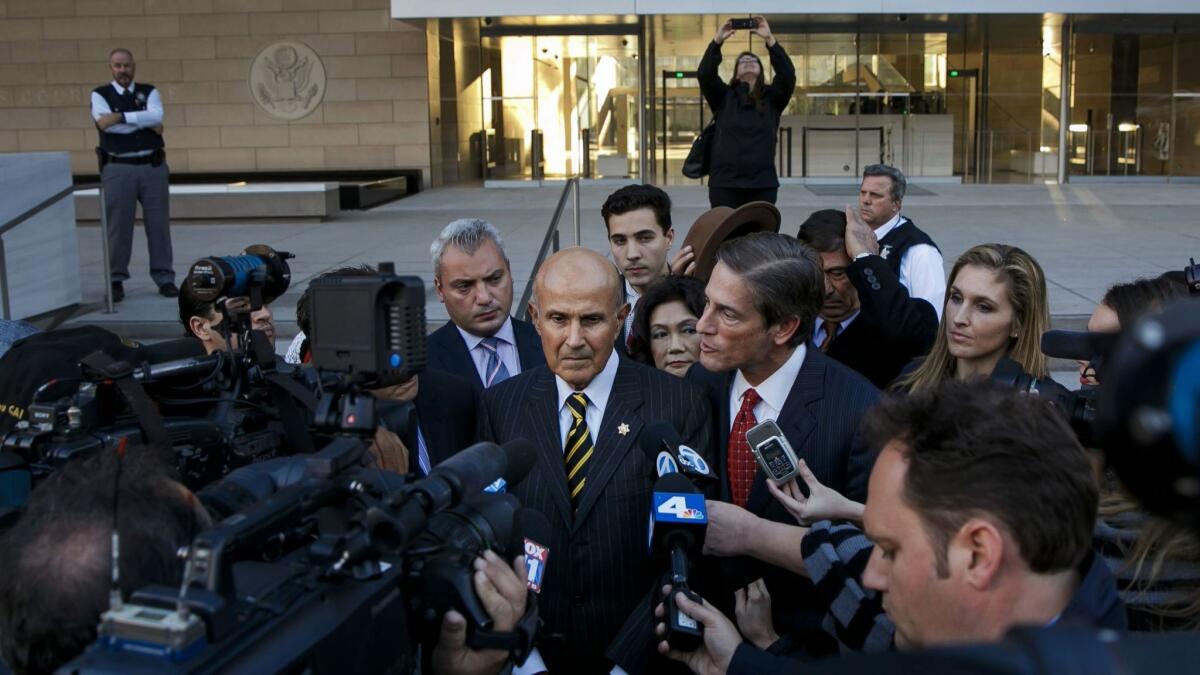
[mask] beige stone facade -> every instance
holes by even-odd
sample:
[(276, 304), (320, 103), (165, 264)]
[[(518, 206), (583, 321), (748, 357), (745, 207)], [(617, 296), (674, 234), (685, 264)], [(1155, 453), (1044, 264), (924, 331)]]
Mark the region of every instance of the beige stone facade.
[[(387, 0), (0, 0), (0, 152), (70, 151), (75, 173), (94, 173), (97, 133), (88, 112), (91, 89), (108, 81), (107, 56), (114, 47), (126, 47), (135, 54), (138, 81), (154, 84), (161, 92), (165, 110), (164, 130), (172, 172), (246, 171), (336, 169), (421, 168), (429, 183), (430, 145), (425, 21), (408, 23), (391, 19)], [(328, 77), (324, 100), (308, 117), (290, 123), (270, 117), (255, 101), (248, 84), (252, 59), (265, 47), (282, 39), (302, 42), (318, 53)]]

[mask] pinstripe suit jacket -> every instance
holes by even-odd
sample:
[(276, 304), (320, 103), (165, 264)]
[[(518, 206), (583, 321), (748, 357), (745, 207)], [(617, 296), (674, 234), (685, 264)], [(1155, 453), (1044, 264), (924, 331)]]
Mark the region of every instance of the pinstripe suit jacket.
[[(880, 397), (879, 391), (863, 376), (830, 358), (810, 345), (795, 381), (776, 422), (799, 457), (804, 460), (820, 482), (859, 502), (865, 500), (868, 477), (876, 454), (862, 440), (859, 429), (863, 415)], [(810, 581), (789, 572), (744, 558), (724, 559), (722, 566), (726, 597), (713, 600), (721, 605), (731, 602), (731, 592), (760, 577), (765, 579), (772, 597), (776, 628), (781, 634), (793, 633), (803, 639), (811, 635), (821, 639), (820, 620), (826, 610), (804, 602), (806, 586), (811, 591)], [(727, 468), (729, 430), (731, 426), (729, 396), (735, 373), (713, 373), (696, 364), (688, 371), (687, 379), (705, 386), (713, 409), (718, 463), (721, 472), (720, 499), (731, 502)], [(760, 469), (756, 475), (746, 508), (758, 516), (777, 522), (795, 524), (795, 520), (771, 495), (766, 485), (765, 473)], [(813, 652), (820, 654), (824, 651), (819, 645)]]
[[(683, 380), (621, 357), (599, 431), (593, 430), (595, 451), (578, 511), (572, 516), (564, 469), (554, 373), (543, 365), (486, 390), (480, 439), (500, 443), (523, 437), (535, 443), (539, 454), (530, 475), (509, 490), (525, 505), (543, 512), (553, 527), (549, 561), (538, 606), (545, 626), (539, 648), (552, 672), (608, 672), (613, 661), (630, 672), (641, 672), (654, 650), (648, 598), (659, 572), (648, 565), (648, 527), (655, 463), (640, 450), (638, 436), (647, 424), (659, 421), (671, 422), (685, 443), (712, 459), (711, 410), (701, 390)], [(646, 630), (625, 630), (620, 640), (614, 640), (627, 622), (643, 624)], [(619, 432), (627, 424), (628, 434)]]

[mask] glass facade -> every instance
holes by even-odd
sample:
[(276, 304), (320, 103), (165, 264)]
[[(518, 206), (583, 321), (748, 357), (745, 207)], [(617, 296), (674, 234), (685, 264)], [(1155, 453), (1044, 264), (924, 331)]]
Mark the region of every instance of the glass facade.
[[(795, 64), (798, 85), (781, 121), (777, 158), (780, 178), (819, 181), (855, 180), (864, 165), (880, 161), (897, 165), (913, 178), (984, 183), (1056, 182), (1062, 175), (1074, 180), (1170, 180), (1200, 177), (1200, 69), (1188, 65), (1200, 62), (1200, 17), (1022, 15), (776, 15), (768, 17), (774, 34)], [(429, 69), (434, 146), (434, 182), (530, 180), (567, 177), (645, 179), (662, 185), (695, 183), (680, 174), (683, 159), (711, 114), (701, 96), (694, 72), (723, 15), (664, 15), (593, 17), (525, 17), (429, 20)], [(768, 62), (765, 45), (742, 31), (725, 46), (722, 79), (730, 77), (733, 55), (745, 48)]]

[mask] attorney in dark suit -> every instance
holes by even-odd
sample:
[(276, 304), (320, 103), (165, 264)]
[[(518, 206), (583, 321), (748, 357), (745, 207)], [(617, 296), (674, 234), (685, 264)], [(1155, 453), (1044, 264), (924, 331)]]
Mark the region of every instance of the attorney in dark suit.
[[(428, 474), (431, 468), (475, 442), (477, 434), (476, 422), (479, 414), (479, 395), (465, 380), (451, 374), (433, 370), (426, 370), (404, 383), (372, 392), (379, 401), (379, 414), (384, 431), (376, 433), (372, 449), (381, 468), (402, 473)], [(412, 402), (413, 406), (404, 411), (402, 403)]]
[(614, 265), (593, 251), (571, 247), (548, 258), (538, 273), (531, 310), (548, 365), (532, 369), (486, 391), (480, 438), (501, 443), (517, 438), (529, 439), (538, 447), (538, 458), (530, 474), (510, 491), (526, 506), (542, 511), (553, 524), (549, 561), (539, 607), (545, 627), (539, 641), (539, 658), (516, 672), (535, 672), (547, 665), (551, 672), (600, 673), (619, 668), (631, 673), (647, 672), (654, 650), (649, 598), (659, 571), (647, 564), (647, 528), (655, 467), (638, 446), (638, 436), (649, 422), (671, 422), (685, 443), (707, 456), (712, 443), (709, 410), (701, 390), (681, 379), (620, 357), (612, 346), (628, 310)]
[(449, 223), (431, 245), (435, 289), (451, 320), (429, 336), (427, 344), (427, 368), (451, 373), (470, 382), (479, 391), (545, 362), (535, 330), (530, 324), (510, 316), (513, 294), (511, 267), (498, 232), (491, 224), (479, 219), (462, 219)]
[(879, 256), (865, 256), (853, 262), (847, 251), (846, 232), (846, 213), (837, 210), (827, 209), (814, 212), (801, 226), (797, 238), (819, 254), (824, 271), (825, 297), (813, 333), (813, 344), (822, 352), (865, 376), (878, 388), (885, 389), (912, 359), (925, 355), (933, 345), (938, 329), (937, 314), (928, 302), (913, 298), (890, 267)]
[[(718, 250), (716, 265), (706, 287), (707, 306), (696, 327), (701, 336), (700, 364), (689, 370), (688, 379), (706, 386), (716, 422), (717, 464), (723, 470), (719, 502), (710, 502), (705, 551), (720, 556), (737, 556), (750, 551), (744, 537), (761, 520), (788, 523), (791, 517), (767, 490), (765, 474), (758, 466), (746, 439), (746, 431), (763, 420), (775, 419), (792, 447), (821, 482), (856, 500), (863, 500), (874, 455), (858, 434), (862, 414), (879, 399), (879, 392), (865, 378), (807, 345), (824, 295), (821, 265), (816, 253), (790, 236), (760, 232), (729, 241)], [(756, 565), (739, 558), (722, 567), (729, 591), (763, 575), (773, 597), (776, 629), (781, 632), (820, 635), (818, 607), (802, 610), (804, 579), (782, 569)]]

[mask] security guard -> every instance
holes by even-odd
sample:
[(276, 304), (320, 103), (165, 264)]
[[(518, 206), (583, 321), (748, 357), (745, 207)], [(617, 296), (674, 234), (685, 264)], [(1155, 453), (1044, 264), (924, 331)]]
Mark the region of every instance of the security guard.
[(149, 251), (151, 275), (163, 297), (176, 297), (180, 293), (175, 283), (169, 225), (169, 172), (166, 164), (162, 134), (163, 107), (159, 93), (152, 85), (134, 82), (135, 64), (132, 52), (118, 47), (109, 54), (109, 65), (113, 79), (111, 83), (94, 89), (91, 96), (91, 112), (99, 133), (100, 145), (98, 149), (109, 230), (110, 263), (113, 301), (124, 299), (123, 281), (129, 278), (128, 266), (131, 254), (134, 221), (137, 203), (141, 203)]

